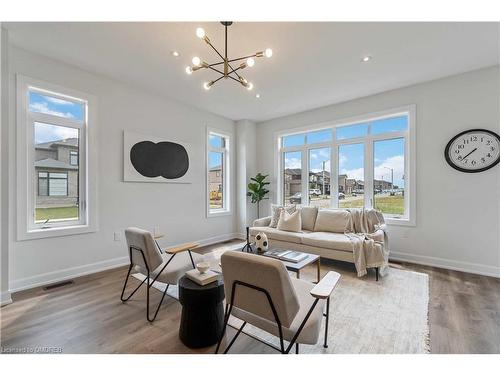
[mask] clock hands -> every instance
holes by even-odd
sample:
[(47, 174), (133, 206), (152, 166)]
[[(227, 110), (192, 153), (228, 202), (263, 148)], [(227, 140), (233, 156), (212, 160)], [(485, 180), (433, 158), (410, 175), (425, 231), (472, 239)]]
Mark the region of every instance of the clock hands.
[(475, 148), (470, 152), (462, 158), (462, 162), (464, 160), (470, 155), (477, 150), (477, 147)]

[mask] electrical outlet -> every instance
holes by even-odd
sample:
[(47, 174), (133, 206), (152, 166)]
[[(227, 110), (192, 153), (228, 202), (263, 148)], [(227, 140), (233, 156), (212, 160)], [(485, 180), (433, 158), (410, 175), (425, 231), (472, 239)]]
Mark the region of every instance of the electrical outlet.
[(119, 241), (117, 242), (121, 241), (121, 232), (114, 232), (114, 241)]

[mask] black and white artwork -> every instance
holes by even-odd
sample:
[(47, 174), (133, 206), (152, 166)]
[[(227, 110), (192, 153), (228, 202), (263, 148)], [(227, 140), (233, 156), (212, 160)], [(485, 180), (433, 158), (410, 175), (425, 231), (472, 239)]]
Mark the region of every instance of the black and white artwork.
[(163, 139), (126, 131), (124, 133), (124, 181), (151, 182), (192, 183), (193, 167), (191, 162), (193, 155), (192, 147), (187, 143), (169, 139)]

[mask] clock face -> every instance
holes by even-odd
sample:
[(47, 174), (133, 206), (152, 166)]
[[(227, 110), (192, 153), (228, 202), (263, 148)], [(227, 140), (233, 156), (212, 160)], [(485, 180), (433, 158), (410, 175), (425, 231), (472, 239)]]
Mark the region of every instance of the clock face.
[(463, 132), (452, 138), (446, 147), (445, 152), (445, 157), (448, 163), (454, 168), (461, 171), (471, 173), (484, 171), (496, 165), (500, 160), (500, 136), (493, 132), (482, 129), (476, 129)]

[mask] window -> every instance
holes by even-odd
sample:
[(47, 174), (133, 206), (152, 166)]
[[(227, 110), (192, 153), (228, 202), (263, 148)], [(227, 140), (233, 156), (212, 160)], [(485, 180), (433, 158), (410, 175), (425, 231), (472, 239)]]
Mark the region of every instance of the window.
[(289, 135), (285, 134), (279, 136), (280, 173), (278, 180), (281, 185), (279, 199), (284, 204), (292, 203), (322, 207), (357, 208), (376, 208), (383, 212), (388, 222), (413, 225), (415, 221), (414, 182), (411, 177), (414, 172), (414, 158), (410, 159), (413, 153), (412, 142), (414, 135), (414, 105), (403, 108), (363, 117), (355, 120), (336, 123), (327, 128)]
[[(38, 196), (49, 196), (53, 197), (64, 196), (68, 196), (68, 173), (60, 173), (38, 172)], [(37, 211), (34, 215), (39, 216)], [(36, 209), (39, 211), (39, 208)]]
[(296, 152), (287, 152), (283, 154), (283, 194), (285, 203), (301, 204), (302, 186), (302, 154), (301, 150)]
[(207, 189), (208, 195), (207, 199), (208, 203), (207, 212), (208, 216), (215, 216), (223, 214), (227, 214), (230, 212), (229, 197), (229, 151), (229, 136), (216, 132), (209, 131), (207, 143)]
[(70, 165), (76, 166), (77, 164), (78, 166), (78, 152), (76, 151), (70, 151)]
[(95, 211), (89, 212), (95, 205), (94, 199), (96, 187), (94, 181), (90, 179), (89, 167), (95, 165), (95, 152), (88, 153), (90, 138), (94, 133), (89, 127), (93, 98), (85, 94), (26, 77), (18, 76), (17, 94), (18, 98), (18, 189), (21, 193), (18, 197), (18, 236), (19, 240), (95, 231), (97, 226)]
[(364, 166), (364, 143), (356, 143), (352, 144), (342, 144), (338, 146), (338, 206), (341, 208), (360, 208), (365, 206), (364, 197), (364, 183), (365, 179)]
[(331, 150), (330, 146), (325, 148), (311, 149), (309, 151), (309, 203), (311, 206), (324, 207), (330, 207), (330, 172), (331, 168), (330, 164), (331, 154)]

